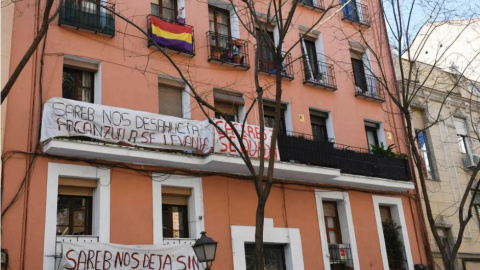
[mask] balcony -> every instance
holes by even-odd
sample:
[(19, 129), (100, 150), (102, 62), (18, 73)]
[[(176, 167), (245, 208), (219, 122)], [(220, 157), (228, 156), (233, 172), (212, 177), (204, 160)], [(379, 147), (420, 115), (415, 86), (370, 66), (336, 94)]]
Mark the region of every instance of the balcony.
[[(260, 46), (258, 49), (255, 45), (255, 50), (260, 49), (258, 60), (258, 71), (264, 74), (269, 75), (275, 75), (277, 71), (276, 71), (274, 59), (274, 52), (269, 47), (265, 46)], [(284, 61), (282, 65), (283, 67), (281, 73), (283, 78), (290, 80), (294, 79), (292, 63), (292, 58), (290, 53), (286, 54), (282, 53), (284, 56)]]
[(314, 10), (325, 11), (325, 8), (323, 0), (298, 0), (297, 4), (301, 5), (303, 6)]
[(206, 33), (207, 37), (207, 41), (208, 61), (211, 62), (216, 62), (216, 63), (229, 65), (240, 69), (247, 70), (250, 68), (248, 50), (248, 43), (246, 40), (238, 39), (225, 35), (219, 34), (215, 32), (210, 31)]
[[(179, 54), (191, 57), (195, 57), (195, 50), (194, 27), (183, 23), (184, 19), (178, 22), (170, 20), (150, 14), (151, 15), (147, 15), (147, 23), (149, 39), (147, 47), (149, 48), (155, 44), (160, 47)], [(169, 32), (176, 34), (177, 37), (172, 38)], [(153, 26), (154, 21), (156, 25)]]
[[(321, 87), (335, 91), (337, 88), (334, 70), (334, 65), (330, 64), (321, 61), (314, 61), (317, 59), (323, 58), (322, 54), (317, 55), (313, 62), (308, 55), (304, 54), (302, 58), (303, 58), (303, 62), (304, 84)], [(312, 66), (312, 62), (314, 63), (316, 62), (316, 66)]]
[(55, 254), (55, 265), (59, 265), (61, 259), (63, 254), (63, 243), (94, 243), (99, 242), (99, 236), (87, 235), (57, 235), (56, 237)]
[(329, 250), (330, 260), (331, 269), (340, 270), (340, 269), (345, 270), (353, 270), (353, 261), (351, 252), (351, 248), (349, 244), (329, 244), (328, 246)]
[(389, 157), (374, 155), (367, 149), (358, 148), (330, 142), (316, 141), (309, 135), (294, 133), (287, 135), (279, 135), (278, 140), (278, 146), (281, 161), (333, 168), (339, 168), (341, 173), (397, 180), (400, 181), (410, 181), (411, 179), (409, 164), (407, 159)]
[(353, 23), (359, 24), (359, 25), (367, 27), (370, 27), (371, 23), (368, 8), (366, 5), (357, 3), (353, 0), (343, 8), (343, 20), (347, 20)]
[(361, 98), (372, 100), (378, 102), (385, 102), (385, 96), (383, 87), (378, 78), (372, 75), (355, 74), (354, 72), (353, 76), (355, 80), (355, 96)]
[[(111, 37), (115, 37), (115, 21), (113, 13), (105, 8), (100, 6), (97, 1), (85, 0), (79, 2), (71, 0), (63, 0), (60, 2), (59, 21), (59, 25), (64, 25), (80, 29), (91, 31), (95, 33), (106, 35)], [(108, 2), (104, 5), (109, 9), (114, 10), (116, 5)]]

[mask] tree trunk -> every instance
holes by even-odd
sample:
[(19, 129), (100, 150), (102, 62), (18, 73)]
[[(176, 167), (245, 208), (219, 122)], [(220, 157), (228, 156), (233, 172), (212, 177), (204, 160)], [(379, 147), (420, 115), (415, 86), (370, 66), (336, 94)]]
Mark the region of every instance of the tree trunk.
[(256, 270), (264, 270), (265, 263), (264, 260), (264, 254), (263, 239), (264, 227), (265, 205), (265, 198), (262, 196), (258, 196), (258, 200), (256, 214), (255, 240), (255, 258)]

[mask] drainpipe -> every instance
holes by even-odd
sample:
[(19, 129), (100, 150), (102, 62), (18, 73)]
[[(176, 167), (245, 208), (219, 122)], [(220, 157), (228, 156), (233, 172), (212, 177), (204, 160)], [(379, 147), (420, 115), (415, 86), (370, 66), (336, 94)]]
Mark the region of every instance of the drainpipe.
[[(412, 179), (415, 185), (415, 199), (417, 208), (418, 216), (418, 220), (422, 229), (422, 233), (424, 245), (425, 252), (427, 257), (428, 265), (431, 270), (435, 269), (434, 261), (432, 252), (429, 241), (427, 230), (427, 225), (424, 218), (422, 206), (420, 199), (420, 193), (418, 188), (416, 175), (414, 169), (415, 167), (412, 158), (409, 158), (409, 163), (411, 170)], [(394, 67), (393, 57), (389, 52), (388, 57), (392, 71), (394, 84), (395, 87), (398, 87), (398, 83)], [(385, 21), (382, 17), (380, 20), (384, 31), (383, 30), (385, 40), (388, 41), (388, 38)], [(408, 139), (405, 122), (402, 118), (401, 122), (405, 137)], [(382, 0), (379, 0), (379, 7), (383, 7)], [(401, 100), (397, 88), (397, 97), (399, 101)], [(410, 148), (408, 145), (408, 149)]]

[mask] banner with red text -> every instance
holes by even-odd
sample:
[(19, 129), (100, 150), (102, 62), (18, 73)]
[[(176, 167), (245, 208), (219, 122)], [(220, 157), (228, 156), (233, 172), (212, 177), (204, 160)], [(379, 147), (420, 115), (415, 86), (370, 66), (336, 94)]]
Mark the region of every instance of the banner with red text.
[(51, 138), (60, 137), (87, 137), (113, 143), (123, 143), (128, 145), (155, 148), (190, 151), (201, 154), (211, 153), (213, 146), (214, 126), (209, 124), (207, 120), (203, 121), (190, 120), (181, 118), (101, 105), (82, 102), (60, 98), (52, 98), (45, 103), (42, 122), (41, 142)]
[[(233, 143), (240, 148), (239, 142), (232, 128), (228, 125), (226, 121), (219, 119), (215, 119), (215, 123), (230, 137), (233, 142), (231, 143), (226, 136), (216, 129), (214, 147), (214, 152), (217, 153), (238, 155), (238, 153), (233, 145)], [(232, 122), (235, 128), (241, 136), (243, 129), (243, 143), (246, 147), (248, 156), (255, 158), (260, 158), (260, 127), (255, 125), (248, 125), (243, 126), (242, 124)], [(269, 159), (270, 144), (273, 129), (265, 127), (264, 137), (265, 153), (264, 158)], [(275, 153), (275, 159), (280, 160), (279, 152), (277, 146)]]
[(75, 269), (88, 270), (130, 270), (134, 269), (143, 270), (204, 270), (203, 266), (198, 261), (190, 245), (159, 246), (147, 245), (136, 246), (134, 245), (124, 245), (104, 243), (94, 243), (88, 242), (70, 243), (64, 242), (62, 245), (62, 256), (59, 267), (55, 269), (64, 270), (71, 270)]

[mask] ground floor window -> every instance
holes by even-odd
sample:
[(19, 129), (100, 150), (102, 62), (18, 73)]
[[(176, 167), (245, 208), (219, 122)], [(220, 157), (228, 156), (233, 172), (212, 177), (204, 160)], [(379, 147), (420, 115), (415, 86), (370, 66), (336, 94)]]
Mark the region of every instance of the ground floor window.
[(64, 195), (58, 194), (57, 211), (57, 235), (92, 235), (92, 196), (78, 196)]
[[(285, 261), (285, 253), (284, 248), (286, 247), (282, 244), (264, 244), (264, 255), (265, 265), (264, 270), (286, 270)], [(245, 244), (245, 250), (246, 270), (256, 270), (255, 249), (255, 244)]]
[(191, 189), (187, 188), (168, 187), (166, 186), (162, 188), (162, 208), (163, 230), (163, 238), (189, 238), (188, 213), (188, 201), (191, 194)]

